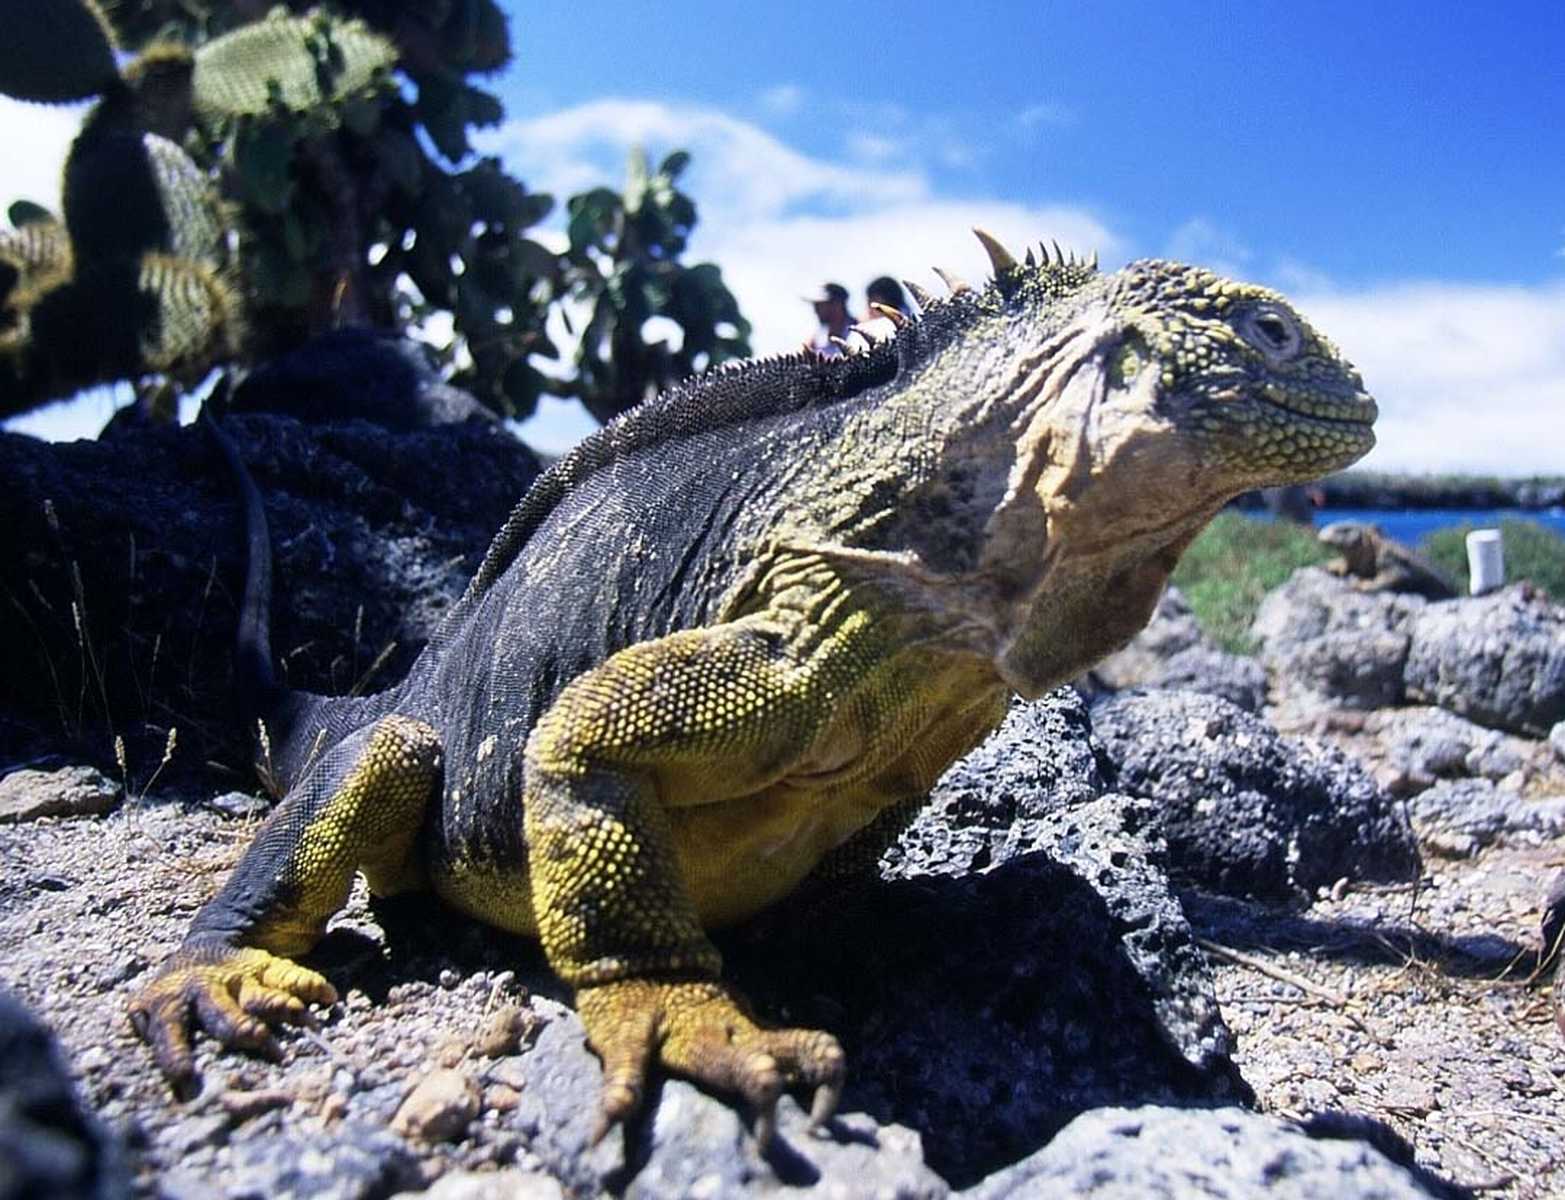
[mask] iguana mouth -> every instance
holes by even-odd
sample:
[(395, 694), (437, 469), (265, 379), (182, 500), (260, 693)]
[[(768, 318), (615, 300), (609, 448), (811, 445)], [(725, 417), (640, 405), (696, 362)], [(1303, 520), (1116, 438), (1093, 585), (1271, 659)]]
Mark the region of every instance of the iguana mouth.
[(1378, 407), (1374, 399), (1363, 391), (1348, 394), (1319, 391), (1307, 394), (1275, 383), (1267, 383), (1260, 388), (1256, 395), (1270, 407), (1295, 416), (1339, 426), (1371, 426), (1378, 417)]

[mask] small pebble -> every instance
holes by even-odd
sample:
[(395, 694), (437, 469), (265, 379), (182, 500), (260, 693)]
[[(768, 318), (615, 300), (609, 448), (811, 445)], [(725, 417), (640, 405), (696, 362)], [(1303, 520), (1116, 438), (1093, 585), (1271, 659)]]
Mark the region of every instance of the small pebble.
[(392, 1119), (392, 1128), (403, 1135), (431, 1142), (457, 1140), (480, 1112), (480, 1094), (474, 1082), (462, 1072), (442, 1068), (429, 1073), (413, 1088)]
[(294, 1098), (292, 1093), (282, 1089), (266, 1089), (257, 1091), (231, 1090), (219, 1094), (218, 1103), (237, 1122), (244, 1122), (269, 1111), (291, 1105)]
[(473, 1048), (484, 1057), (497, 1058), (515, 1053), (524, 1042), (530, 1042), (542, 1022), (531, 1009), (516, 1005), (506, 1005), (490, 1014), (483, 1025)]
[(510, 1086), (496, 1083), (486, 1088), (483, 1094), (483, 1105), (485, 1109), (503, 1113), (513, 1110), (520, 1101), (520, 1093)]

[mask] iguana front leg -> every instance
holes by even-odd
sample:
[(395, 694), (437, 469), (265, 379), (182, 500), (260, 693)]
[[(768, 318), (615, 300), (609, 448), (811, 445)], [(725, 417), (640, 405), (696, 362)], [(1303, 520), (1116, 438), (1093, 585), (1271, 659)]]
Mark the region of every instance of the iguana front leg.
[(224, 1045), (274, 1057), (280, 1052), (270, 1027), (278, 1022), (307, 1023), (310, 1003), (333, 1003), (336, 994), (327, 979), (287, 958), (309, 950), (347, 898), (355, 872), (362, 869), (377, 893), (393, 892), (412, 882), (410, 854), (426, 802), (439, 785), (440, 745), (436, 731), (421, 722), (393, 714), (338, 744), (271, 814), (220, 892), (200, 910), (182, 945), (130, 1002), (129, 1017), (176, 1092), (187, 1096), (196, 1085), (191, 1045), (192, 1028), (200, 1028)]
[(598, 1137), (638, 1109), (653, 1061), (717, 1090), (738, 1093), (758, 1112), (757, 1135), (764, 1143), (774, 1128), (776, 1100), (786, 1086), (815, 1088), (814, 1121), (830, 1115), (840, 1091), (845, 1056), (834, 1038), (820, 1031), (765, 1028), (753, 1019), (741, 997), (718, 980), (721, 957), (703, 932), (683, 879), (668, 810), (753, 794), (783, 778), (806, 757), (840, 701), (866, 677), (873, 659), (861, 620), (824, 633), (787, 614), (680, 633), (623, 650), (567, 686), (526, 743), (525, 823), (533, 894), (543, 945), (553, 968), (578, 991), (578, 1009), (605, 1070)]

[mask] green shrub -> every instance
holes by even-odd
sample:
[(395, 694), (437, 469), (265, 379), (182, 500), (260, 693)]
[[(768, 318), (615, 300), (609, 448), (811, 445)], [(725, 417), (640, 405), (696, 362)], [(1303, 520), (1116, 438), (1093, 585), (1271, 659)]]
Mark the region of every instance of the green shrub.
[(1296, 568), (1326, 561), (1333, 553), (1317, 541), (1311, 529), (1286, 521), (1256, 519), (1231, 510), (1218, 515), (1187, 549), (1171, 580), (1181, 589), (1203, 629), (1226, 651), (1248, 654), (1253, 648), (1248, 629), (1265, 594), (1285, 581)]
[[(1521, 518), (1505, 518), (1498, 526), (1502, 533), (1506, 581), (1528, 580), (1557, 600), (1565, 600), (1565, 538), (1534, 521)], [(1465, 594), (1470, 580), (1465, 544), (1466, 535), (1481, 526), (1470, 521), (1438, 530), (1426, 536), (1419, 545), (1422, 553), (1459, 585), (1459, 590)]]

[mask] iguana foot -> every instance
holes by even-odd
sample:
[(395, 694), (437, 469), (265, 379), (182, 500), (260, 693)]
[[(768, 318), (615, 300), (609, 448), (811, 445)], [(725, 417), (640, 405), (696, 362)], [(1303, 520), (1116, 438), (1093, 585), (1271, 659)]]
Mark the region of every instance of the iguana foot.
[(826, 1032), (803, 1029), (768, 1029), (757, 1024), (731, 989), (711, 981), (627, 980), (580, 989), (576, 1001), (592, 1047), (603, 1061), (604, 1081), (594, 1143), (639, 1108), (654, 1057), (667, 1069), (717, 1091), (740, 1094), (756, 1111), (755, 1137), (763, 1148), (775, 1133), (777, 1100), (785, 1089), (813, 1087), (812, 1128), (831, 1117), (841, 1093), (846, 1058), (836, 1039)]
[(276, 1060), (282, 1053), (270, 1027), (278, 1023), (311, 1024), (309, 1003), (331, 1004), (337, 999), (334, 987), (320, 974), (262, 950), (221, 945), (184, 946), (169, 958), (157, 974), (131, 1001), (128, 1014), (135, 1030), (149, 1044), (157, 1065), (181, 1099), (194, 1095), (197, 1085), (191, 1045), (192, 1030), (199, 1027), (225, 1047), (244, 1050)]

